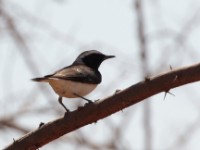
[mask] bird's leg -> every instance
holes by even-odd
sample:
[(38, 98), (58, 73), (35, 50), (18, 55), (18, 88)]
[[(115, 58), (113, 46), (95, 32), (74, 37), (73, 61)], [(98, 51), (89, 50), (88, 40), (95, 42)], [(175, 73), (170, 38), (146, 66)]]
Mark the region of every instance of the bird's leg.
[(86, 98), (75, 93), (74, 94), (74, 95), (79, 97), (83, 99), (84, 100), (85, 100), (89, 103), (94, 103), (92, 101)]
[(64, 108), (65, 109), (67, 113), (70, 112), (68, 108), (62, 103), (62, 97), (59, 96), (58, 101)]

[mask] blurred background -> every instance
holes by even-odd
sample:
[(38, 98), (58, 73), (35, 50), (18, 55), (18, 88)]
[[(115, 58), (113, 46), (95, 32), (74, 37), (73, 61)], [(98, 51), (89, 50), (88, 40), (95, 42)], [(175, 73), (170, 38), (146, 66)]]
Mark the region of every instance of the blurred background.
[[(109, 55), (116, 55), (115, 59), (104, 61), (100, 68), (103, 78), (102, 83), (86, 98), (91, 99), (102, 99), (112, 94), (118, 89), (122, 90), (142, 80), (147, 76), (154, 76), (178, 68), (194, 64), (200, 62), (200, 0), (194, 0), (105, 0), (21, 0), (0, 0), (0, 122), (0, 150), (26, 133), (38, 128), (40, 122), (46, 123), (64, 115), (64, 110), (57, 101), (57, 96), (48, 84), (31, 82), (31, 78), (49, 74), (65, 66), (70, 65), (82, 51), (95, 49)], [(164, 92), (157, 95), (97, 122), (70, 133), (40, 148), (42, 150), (66, 149), (75, 150), (177, 150), (200, 150), (200, 103), (199, 82), (170, 90), (173, 95), (167, 94), (164, 100)], [(64, 103), (70, 110), (74, 110), (79, 106), (84, 105), (85, 101), (78, 99), (70, 99), (64, 98)]]

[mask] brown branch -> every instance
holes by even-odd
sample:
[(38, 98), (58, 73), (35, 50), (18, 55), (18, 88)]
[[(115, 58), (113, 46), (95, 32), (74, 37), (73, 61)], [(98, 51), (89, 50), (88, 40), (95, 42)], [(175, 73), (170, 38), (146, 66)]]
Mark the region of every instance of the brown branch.
[(146, 80), (138, 83), (134, 85), (103, 100), (96, 101), (95, 103), (86, 105), (86, 106), (72, 112), (67, 115), (56, 120), (48, 123), (41, 127), (41, 128), (27, 134), (5, 148), (5, 150), (35, 150), (40, 147), (66, 134), (86, 125), (93, 123), (112, 114), (132, 105), (137, 103), (149, 97), (161, 92), (186, 84), (198, 81), (200, 80), (200, 63), (195, 65), (188, 67), (172, 71), (166, 73)]

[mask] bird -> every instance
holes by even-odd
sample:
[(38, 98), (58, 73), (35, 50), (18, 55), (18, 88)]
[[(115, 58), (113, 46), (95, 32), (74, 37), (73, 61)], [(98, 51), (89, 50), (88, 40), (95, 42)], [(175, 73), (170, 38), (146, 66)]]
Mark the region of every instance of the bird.
[(50, 84), (50, 85), (58, 96), (58, 101), (62, 106), (65, 110), (66, 112), (70, 112), (70, 110), (62, 103), (63, 97), (68, 98), (81, 98), (89, 103), (92, 103), (92, 101), (84, 97), (94, 90), (97, 86), (97, 85), (101, 83), (102, 79), (102, 76), (98, 69), (103, 61), (110, 58), (114, 58), (116, 56), (112, 55), (106, 55), (96, 50), (89, 50), (81, 53), (75, 60), (72, 64), (59, 70), (52, 74), (41, 77), (34, 78), (31, 80), (38, 82), (45, 82)]

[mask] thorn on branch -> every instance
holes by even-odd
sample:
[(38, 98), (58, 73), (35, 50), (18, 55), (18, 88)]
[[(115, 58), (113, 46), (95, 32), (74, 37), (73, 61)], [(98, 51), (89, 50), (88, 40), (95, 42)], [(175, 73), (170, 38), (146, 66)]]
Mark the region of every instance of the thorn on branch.
[(43, 126), (44, 126), (45, 123), (41, 122), (39, 125), (39, 129)]
[(113, 96), (114, 95), (118, 94), (118, 93), (122, 90), (118, 89), (114, 92)]
[(93, 102), (97, 102), (101, 99), (98, 99)]
[(169, 94), (173, 96), (176, 96), (174, 94), (169, 91), (171, 90), (166, 90), (165, 93), (163, 101), (164, 100), (165, 100), (167, 94)]
[(150, 81), (150, 77), (145, 77), (145, 82), (149, 82)]

